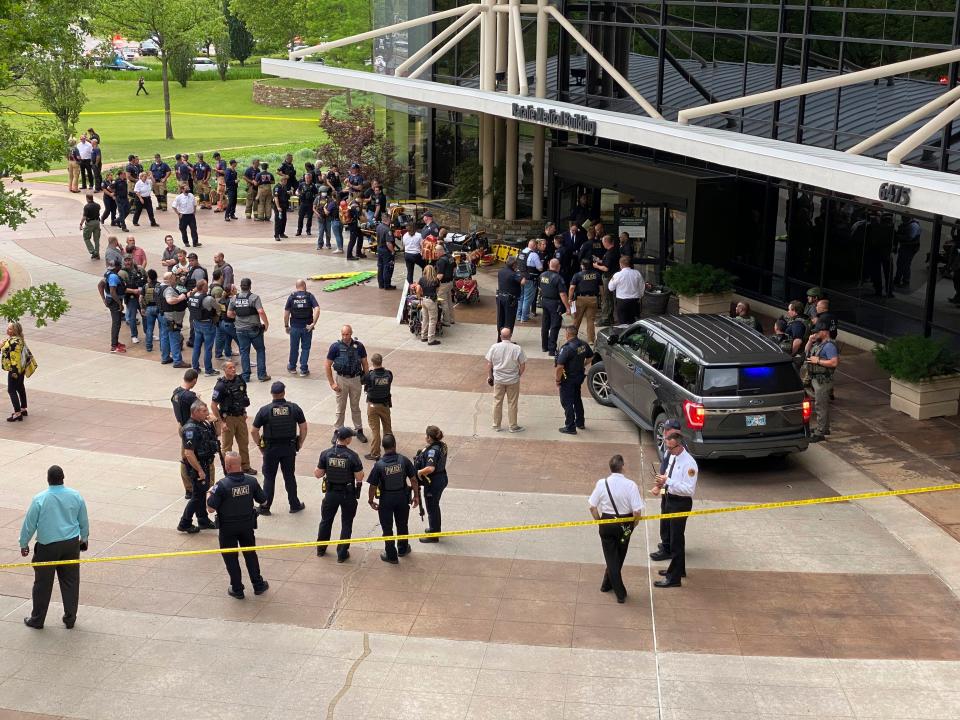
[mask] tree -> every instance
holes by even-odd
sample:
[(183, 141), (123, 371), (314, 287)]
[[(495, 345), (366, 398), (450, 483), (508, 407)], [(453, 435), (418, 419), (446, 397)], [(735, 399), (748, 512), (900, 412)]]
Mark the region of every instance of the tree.
[(55, 322), (71, 308), (65, 297), (63, 288), (55, 283), (47, 283), (39, 286), (33, 286), (19, 290), (12, 294), (6, 302), (0, 303), (0, 316), (10, 322), (17, 322), (27, 315), (33, 316), (36, 327), (45, 327), (48, 321)]
[(342, 119), (325, 112), (319, 124), (330, 140), (317, 149), (317, 161), (324, 167), (335, 165), (347, 169), (354, 161), (362, 165), (362, 171), (367, 178), (378, 178), (385, 187), (394, 188), (404, 171), (396, 159), (397, 147), (382, 133), (376, 131), (374, 119), (374, 108), (370, 105), (351, 107)]
[[(245, 24), (259, 45), (278, 50), (292, 48), (297, 37), (310, 35), (308, 28), (315, 20), (318, 0), (299, 0), (292, 2), (283, 2), (279, 6), (262, 0), (228, 0), (230, 12)], [(336, 18), (331, 18), (331, 22), (336, 22)]]
[(253, 36), (249, 31), (244, 23), (231, 12), (229, 6), (229, 0), (223, 0), (223, 10), (227, 26), (231, 56), (237, 60), (242, 67), (247, 59), (252, 55), (255, 44)]
[(224, 23), (221, 5), (222, 0), (134, 0), (124, 3), (118, 3), (113, 0), (98, 0), (94, 21), (104, 34), (119, 33), (135, 39), (152, 38), (158, 45), (161, 63), (166, 139), (174, 139), (170, 104), (169, 77), (170, 70), (169, 53), (179, 47), (188, 47), (192, 52), (208, 38), (216, 36)]
[(193, 53), (193, 47), (188, 45), (180, 44), (176, 44), (169, 49), (166, 54), (168, 57), (169, 67), (174, 79), (183, 87), (186, 87), (194, 68)]
[(232, 52), (231, 44), (231, 40), (226, 21), (219, 32), (213, 39), (216, 50), (216, 59), (218, 74), (222, 82), (226, 81)]

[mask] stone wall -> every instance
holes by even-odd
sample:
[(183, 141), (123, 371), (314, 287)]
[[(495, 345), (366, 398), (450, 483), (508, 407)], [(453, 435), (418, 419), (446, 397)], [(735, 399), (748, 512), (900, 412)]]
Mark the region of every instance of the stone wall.
[(314, 88), (284, 87), (258, 80), (253, 83), (252, 98), (255, 103), (268, 106), (290, 108), (320, 109), (324, 108), (331, 97), (341, 94), (342, 90), (320, 86)]
[(502, 219), (485, 219), (480, 216), (470, 212), (468, 208), (455, 208), (436, 204), (431, 206), (436, 224), (456, 232), (470, 232), (480, 229), (484, 229), (491, 240), (506, 240), (527, 239), (539, 237), (546, 222), (534, 221), (524, 219), (513, 221), (506, 221)]

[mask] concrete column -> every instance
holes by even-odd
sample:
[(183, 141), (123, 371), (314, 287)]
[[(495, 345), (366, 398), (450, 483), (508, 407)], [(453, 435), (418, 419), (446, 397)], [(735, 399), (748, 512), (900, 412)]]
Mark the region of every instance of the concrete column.
[[(547, 0), (538, 0), (538, 8), (536, 30), (535, 97), (540, 98), (546, 97), (546, 87), (548, 39), (548, 19), (543, 9), (547, 4)], [(545, 158), (545, 128), (541, 125), (535, 125), (534, 132), (533, 164), (534, 166), (532, 212), (532, 220), (542, 220), (543, 213), (544, 180)]]
[[(505, 155), (504, 172), (505, 176), (504, 219), (510, 221), (516, 220), (517, 212), (518, 141), (519, 137), (519, 130), (517, 120), (506, 120), (505, 127)], [(506, 30), (508, 35), (507, 42), (508, 51), (507, 64), (507, 88), (509, 95), (516, 96), (519, 92), (519, 74), (517, 62), (517, 51), (516, 34), (513, 27), (514, 19), (511, 13), (508, 17)], [(519, 0), (509, 0), (509, 5), (519, 5)]]
[[(486, 114), (481, 114), (481, 147), (482, 185), (483, 193), (481, 201), (482, 214), (484, 218), (492, 218), (494, 213), (494, 198), (489, 190), (493, 187), (495, 161), (494, 118)], [(487, 31), (483, 38), (484, 62), (481, 66), (481, 90), (493, 91), (495, 86), (495, 61), (497, 49), (497, 20), (493, 11), (497, 0), (484, 0), (488, 10), (484, 14)]]

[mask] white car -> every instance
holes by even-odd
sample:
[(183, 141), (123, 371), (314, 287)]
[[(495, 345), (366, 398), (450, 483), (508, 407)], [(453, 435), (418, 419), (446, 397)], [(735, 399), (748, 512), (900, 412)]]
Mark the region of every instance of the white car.
[(215, 60), (208, 57), (197, 57), (193, 59), (194, 66), (194, 70), (200, 72), (217, 71), (217, 65)]
[(131, 47), (127, 47), (122, 51), (123, 59), (130, 61), (135, 60), (138, 56), (136, 49)]

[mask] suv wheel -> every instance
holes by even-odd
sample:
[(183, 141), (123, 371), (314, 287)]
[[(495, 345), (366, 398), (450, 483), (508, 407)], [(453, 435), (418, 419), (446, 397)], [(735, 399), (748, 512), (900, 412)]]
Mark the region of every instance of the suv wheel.
[(654, 443), (656, 452), (659, 459), (662, 460), (665, 454), (664, 429), (664, 425), (667, 419), (666, 415), (662, 412), (657, 414), (653, 426)]
[(603, 362), (592, 363), (589, 369), (587, 377), (587, 382), (591, 396), (600, 404), (612, 408), (614, 404), (611, 398), (611, 388), (607, 372)]

